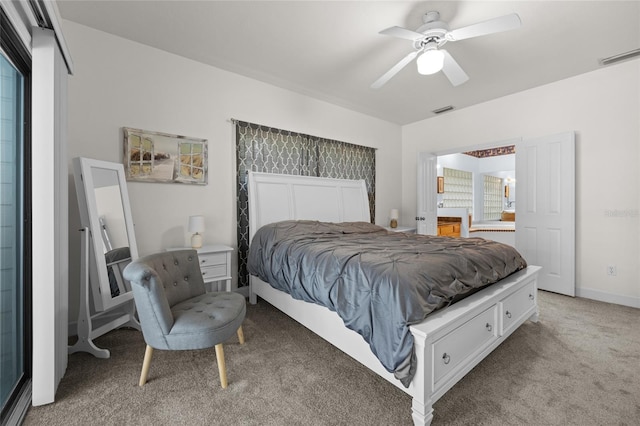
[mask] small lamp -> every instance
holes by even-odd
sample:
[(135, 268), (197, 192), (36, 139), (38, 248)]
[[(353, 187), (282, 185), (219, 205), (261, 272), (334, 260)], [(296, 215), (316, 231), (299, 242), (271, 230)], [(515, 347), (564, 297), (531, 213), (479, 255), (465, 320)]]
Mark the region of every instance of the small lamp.
[(391, 209), (390, 216), (390, 227), (393, 228), (397, 228), (398, 223), (397, 222), (397, 221), (399, 217), (399, 213), (398, 209)]
[(190, 216), (189, 218), (188, 231), (194, 233), (191, 238), (191, 242), (192, 248), (196, 249), (202, 247), (202, 237), (199, 232), (203, 232), (205, 228), (204, 216)]

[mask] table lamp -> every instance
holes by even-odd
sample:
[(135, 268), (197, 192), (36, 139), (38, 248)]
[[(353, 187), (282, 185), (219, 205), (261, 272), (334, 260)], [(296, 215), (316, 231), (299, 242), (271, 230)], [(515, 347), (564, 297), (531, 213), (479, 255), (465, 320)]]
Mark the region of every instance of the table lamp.
[(204, 216), (197, 215), (199, 216), (190, 216), (189, 218), (188, 231), (194, 233), (191, 238), (191, 244), (192, 248), (197, 249), (202, 247), (202, 237), (200, 233), (204, 231), (205, 225)]
[(390, 227), (393, 228), (397, 228), (398, 223), (397, 222), (397, 221), (399, 217), (399, 210), (397, 209), (391, 209), (390, 216)]

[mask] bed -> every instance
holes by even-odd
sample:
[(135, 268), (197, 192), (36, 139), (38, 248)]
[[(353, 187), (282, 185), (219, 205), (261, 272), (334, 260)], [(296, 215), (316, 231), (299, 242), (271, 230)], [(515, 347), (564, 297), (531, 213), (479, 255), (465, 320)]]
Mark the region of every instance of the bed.
[[(361, 336), (345, 326), (343, 320), (334, 312), (322, 306), (296, 299), (253, 275), (250, 279), (250, 302), (255, 304), (259, 296), (354, 358), (396, 386), (412, 396), (412, 418), (415, 425), (429, 425), (433, 417), (433, 403), (439, 398), (522, 324), (528, 320), (537, 321), (538, 316), (536, 279), (539, 267), (528, 266), (492, 285), (482, 289), (448, 307), (433, 312), (422, 321), (409, 327), (413, 342), (415, 369), (410, 382), (404, 385), (384, 367)], [(289, 220), (307, 220), (336, 223), (351, 222), (369, 222), (369, 206), (364, 182), (357, 181), (257, 173), (250, 173), (248, 177), (250, 216), (250, 239), (264, 225)]]

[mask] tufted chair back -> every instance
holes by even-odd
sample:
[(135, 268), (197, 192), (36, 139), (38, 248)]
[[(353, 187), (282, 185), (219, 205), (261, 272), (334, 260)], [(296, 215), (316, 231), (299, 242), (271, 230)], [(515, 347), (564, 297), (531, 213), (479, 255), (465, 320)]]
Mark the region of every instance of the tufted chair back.
[(159, 253), (147, 256), (127, 267), (126, 278), (131, 281), (137, 310), (145, 339), (152, 346), (158, 349), (169, 349), (163, 336), (169, 333), (174, 323), (171, 308), (179, 303), (205, 293), (204, 283), (200, 269), (196, 250), (179, 250)]

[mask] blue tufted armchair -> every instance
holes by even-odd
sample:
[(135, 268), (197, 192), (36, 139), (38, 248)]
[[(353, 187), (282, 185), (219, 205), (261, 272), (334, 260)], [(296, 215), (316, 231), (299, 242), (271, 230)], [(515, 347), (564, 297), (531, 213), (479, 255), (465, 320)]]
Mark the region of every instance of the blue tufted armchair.
[(223, 343), (236, 333), (241, 344), (245, 343), (241, 325), (246, 313), (246, 302), (242, 295), (231, 292), (206, 292), (196, 250), (181, 250), (159, 253), (139, 258), (128, 265), (123, 272), (124, 278), (131, 282), (136, 306), (145, 342), (147, 343), (139, 385), (143, 386), (146, 382), (154, 349), (169, 350), (189, 350), (215, 347), (222, 389), (227, 387), (227, 381), (223, 347)]

